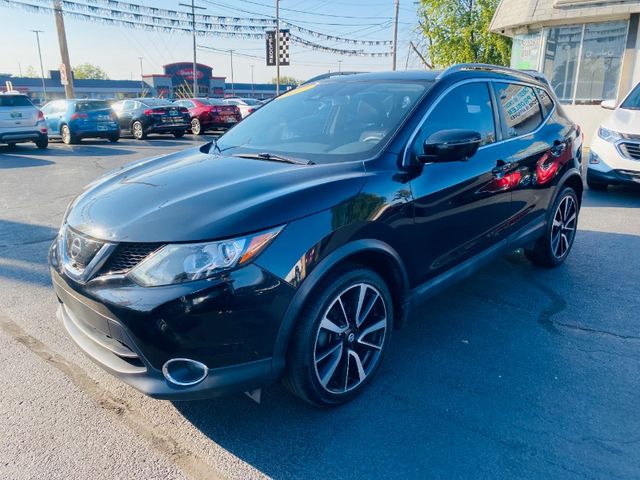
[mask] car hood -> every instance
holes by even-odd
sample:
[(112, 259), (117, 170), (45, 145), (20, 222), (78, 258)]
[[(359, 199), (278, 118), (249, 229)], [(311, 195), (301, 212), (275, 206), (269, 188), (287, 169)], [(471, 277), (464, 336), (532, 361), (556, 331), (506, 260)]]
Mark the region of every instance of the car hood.
[(72, 204), (67, 213), (66, 224), (79, 231), (98, 239), (117, 242), (170, 242), (212, 240), (258, 231), (275, 226), (330, 208), (357, 194), (364, 184), (364, 168), (362, 163), (336, 163), (320, 165), (302, 165), (208, 154), (206, 146), (176, 153), (131, 165), (107, 175), (91, 184)]
[(620, 133), (640, 135), (640, 110), (633, 110), (618, 108), (611, 113), (611, 115), (602, 123), (603, 127)]

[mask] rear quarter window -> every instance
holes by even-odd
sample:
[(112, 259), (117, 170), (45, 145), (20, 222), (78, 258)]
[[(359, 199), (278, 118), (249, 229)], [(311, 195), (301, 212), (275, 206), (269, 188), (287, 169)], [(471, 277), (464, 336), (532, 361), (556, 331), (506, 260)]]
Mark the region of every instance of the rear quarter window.
[(24, 107), (33, 106), (33, 105), (29, 98), (23, 95), (0, 95), (0, 107)]
[(506, 129), (506, 138), (511, 138), (525, 135), (534, 131), (541, 125), (543, 118), (541, 106), (535, 93), (533, 88), (527, 85), (506, 83), (495, 83), (497, 101), (505, 123)]

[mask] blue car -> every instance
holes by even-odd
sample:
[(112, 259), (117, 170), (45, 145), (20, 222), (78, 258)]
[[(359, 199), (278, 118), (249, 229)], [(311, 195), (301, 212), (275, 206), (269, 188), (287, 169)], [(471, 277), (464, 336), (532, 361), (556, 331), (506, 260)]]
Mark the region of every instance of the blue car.
[(60, 138), (66, 144), (74, 144), (85, 138), (105, 138), (112, 142), (116, 142), (120, 137), (118, 118), (108, 102), (103, 100), (81, 99), (72, 99), (68, 100), (57, 100), (47, 103), (42, 109), (47, 124), (49, 138)]

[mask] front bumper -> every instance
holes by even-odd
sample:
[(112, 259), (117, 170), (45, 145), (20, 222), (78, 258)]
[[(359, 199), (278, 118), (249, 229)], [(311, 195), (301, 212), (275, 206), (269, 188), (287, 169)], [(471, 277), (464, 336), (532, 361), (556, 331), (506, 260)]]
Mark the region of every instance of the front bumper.
[[(200, 399), (258, 388), (272, 382), (272, 357), (278, 330), (294, 292), (292, 287), (254, 265), (249, 265), (215, 281), (202, 281), (168, 287), (143, 288), (122, 279), (106, 280), (98, 278), (80, 286), (59, 270), (53, 247), (50, 256), (52, 282), (59, 301), (58, 317), (73, 340), (94, 362), (129, 385), (154, 398), (180, 400)], [(162, 367), (168, 360), (178, 358), (192, 359), (207, 365), (208, 373), (204, 380), (192, 386), (179, 386), (168, 381), (162, 373)]]
[(613, 143), (608, 142), (595, 135), (591, 144), (589, 158), (587, 165), (587, 179), (593, 181), (612, 185), (631, 184), (640, 184), (640, 160), (629, 158), (623, 155), (618, 145), (621, 142)]

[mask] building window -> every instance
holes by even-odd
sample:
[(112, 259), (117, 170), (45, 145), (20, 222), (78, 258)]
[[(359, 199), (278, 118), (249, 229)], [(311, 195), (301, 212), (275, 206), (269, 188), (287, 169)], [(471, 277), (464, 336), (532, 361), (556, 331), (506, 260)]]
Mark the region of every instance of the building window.
[(627, 33), (627, 21), (588, 24), (585, 27), (577, 88), (575, 99), (577, 103), (616, 99)]
[(621, 65), (627, 34), (627, 21), (608, 22), (556, 27), (548, 29), (544, 52), (542, 69), (549, 80), (557, 96), (564, 103), (575, 103), (596, 104), (603, 100), (616, 98), (620, 75)]
[(512, 48), (511, 65), (512, 68), (527, 70), (538, 70), (539, 66), (540, 54), (542, 39), (542, 31), (532, 33), (516, 35), (513, 40)]
[(570, 26), (551, 28), (548, 33), (544, 57), (543, 71), (549, 80), (558, 98), (563, 102), (569, 103), (572, 101), (578, 62), (579, 52), (583, 29), (583, 25)]

